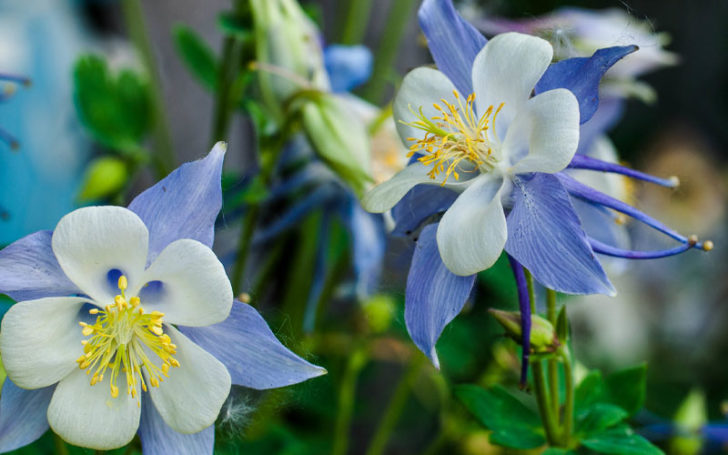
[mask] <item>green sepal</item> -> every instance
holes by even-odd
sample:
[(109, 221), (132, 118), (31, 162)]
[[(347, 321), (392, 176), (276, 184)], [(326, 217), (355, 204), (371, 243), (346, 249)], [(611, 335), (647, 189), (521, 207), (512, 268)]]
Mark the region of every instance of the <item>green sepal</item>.
[(491, 442), (511, 448), (524, 450), (538, 447), (546, 443), (539, 416), (524, 405), (501, 386), (497, 386), (487, 389), (474, 385), (460, 385), (455, 388), (455, 395), (484, 426), (492, 431)]
[(557, 317), (555, 330), (557, 338), (562, 345), (566, 345), (568, 341), (569, 327), (568, 318), (566, 312), (566, 306), (562, 305)]
[(214, 92), (218, 78), (217, 59), (213, 51), (195, 31), (184, 25), (179, 24), (174, 26), (172, 33), (173, 38), (177, 51), (189, 72), (207, 89)]
[(651, 443), (643, 437), (637, 434), (625, 425), (619, 427), (613, 428), (592, 436), (582, 441), (583, 445), (595, 452), (600, 453), (620, 455), (664, 455), (663, 451)]
[(251, 29), (251, 24), (246, 22), (240, 15), (233, 12), (223, 12), (218, 15), (217, 24), (222, 33), (228, 35), (233, 36), (238, 39), (244, 41), (248, 41), (253, 39), (253, 32)]

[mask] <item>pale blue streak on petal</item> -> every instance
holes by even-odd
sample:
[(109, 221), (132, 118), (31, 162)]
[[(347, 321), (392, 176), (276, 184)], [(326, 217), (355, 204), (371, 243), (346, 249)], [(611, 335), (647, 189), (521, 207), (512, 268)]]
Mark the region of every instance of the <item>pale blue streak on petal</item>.
[(222, 205), (221, 174), (225, 148), (224, 144), (218, 143), (204, 159), (184, 164), (153, 186), (136, 197), (129, 206), (144, 222), (149, 230), (150, 237), (148, 262), (150, 262), (170, 243), (176, 240), (185, 238), (197, 240), (211, 248), (214, 238), (214, 224)]
[(341, 93), (348, 92), (368, 81), (372, 73), (373, 63), (373, 57), (371, 52), (365, 45), (355, 45), (351, 46), (334, 44), (326, 47), (324, 51), (324, 62), (331, 84), (331, 88), (333, 92)]
[(155, 408), (148, 394), (144, 393), (142, 399), (142, 411), (140, 425), (138, 432), (141, 440), (143, 455), (165, 455), (169, 454), (182, 455), (212, 455), (214, 447), (214, 425), (194, 434), (183, 434), (175, 431), (166, 424)]
[(0, 452), (7, 452), (27, 445), (38, 439), (49, 427), (46, 414), (55, 386), (32, 390), (20, 389), (8, 377), (3, 384), (0, 400)]
[(474, 283), (475, 275), (459, 276), (450, 272), (440, 258), (436, 239), (437, 223), (424, 227), (417, 242), (407, 280), (405, 308), (405, 321), (410, 336), (419, 349), (431, 360), (435, 367), (439, 369), (439, 361), (435, 348), (436, 343), (446, 325), (461, 311), (469, 296)]
[(353, 262), (356, 281), (356, 291), (359, 298), (365, 298), (373, 293), (378, 285), (387, 242), (385, 229), (382, 215), (369, 213), (364, 210), (356, 199), (352, 198), (349, 203), (346, 221), (351, 234)]
[(514, 205), (507, 219), (508, 237), (505, 247), (506, 251), (531, 272), (536, 280), (545, 286), (556, 291), (571, 294), (601, 294), (614, 295), (615, 291), (596, 257), (590, 247), (579, 220), (570, 201), (569, 195), (555, 176), (549, 174), (537, 173), (530, 176), (514, 178)]
[(208, 327), (178, 327), (184, 334), (223, 363), (231, 374), (233, 384), (240, 385), (260, 390), (280, 387), (301, 382), (326, 373), (325, 369), (308, 362), (292, 352), (280, 343), (259, 313), (252, 307), (236, 300), (233, 305), (230, 315), (225, 321)]
[(69, 296), (80, 292), (76, 286), (70, 282), (60, 267), (51, 248), (52, 231), (40, 231), (29, 235), (17, 241), (0, 251), (0, 293), (6, 294), (17, 301), (29, 300), (52, 296)]
[(451, 0), (425, 0), (420, 7), (418, 14), (420, 25), (427, 39), (429, 48), (434, 60), (440, 71), (446, 75), (460, 92), (466, 96), (473, 92), (471, 73), (473, 61), (478, 53), (485, 45), (487, 40), (479, 31), (461, 17), (455, 9)]
[(439, 186), (427, 185), (417, 185), (408, 192), (392, 209), (392, 216), (396, 224), (392, 233), (395, 235), (409, 235), (417, 230), (423, 222), (433, 215), (443, 212), (449, 208), (458, 196), (458, 193), (447, 188)]
[(599, 104), (599, 82), (608, 69), (618, 61), (627, 55), (638, 50), (637, 46), (617, 46), (598, 50), (590, 57), (580, 57), (564, 60), (551, 65), (544, 74), (535, 87), (535, 94), (558, 88), (565, 88), (573, 92), (579, 103), (581, 117), (580, 122), (584, 123), (590, 119), (596, 111)]

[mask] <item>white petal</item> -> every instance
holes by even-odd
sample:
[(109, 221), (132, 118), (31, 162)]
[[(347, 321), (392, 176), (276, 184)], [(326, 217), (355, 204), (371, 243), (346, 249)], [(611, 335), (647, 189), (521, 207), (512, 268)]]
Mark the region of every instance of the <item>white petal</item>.
[[(233, 299), (233, 292), (223, 266), (210, 248), (195, 240), (181, 239), (171, 243), (161, 252), (142, 276), (141, 285), (149, 282), (158, 281), (162, 283), (161, 290), (149, 301), (142, 290), (140, 296), (145, 310), (165, 312), (165, 321), (186, 326), (207, 326), (225, 320), (230, 312)], [(138, 294), (134, 291), (131, 295)]]
[(567, 89), (555, 89), (538, 95), (530, 100), (518, 114), (508, 129), (502, 148), (502, 153), (511, 163), (515, 163), (511, 171), (513, 174), (532, 172), (554, 173), (563, 170), (570, 162), (577, 150), (579, 139), (579, 107), (575, 96)]
[(225, 400), (229, 394), (231, 383), (230, 374), (222, 363), (171, 326), (167, 325), (163, 328), (177, 346), (176, 358), (181, 366), (169, 369), (169, 377), (159, 384), (159, 387), (149, 387), (149, 392), (157, 410), (167, 424), (175, 431), (186, 434), (199, 432), (214, 423)]
[(110, 270), (119, 269), (125, 274), (131, 286), (137, 281), (146, 264), (149, 234), (146, 227), (138, 216), (126, 208), (110, 206), (80, 208), (66, 215), (59, 222), (52, 236), (52, 249), (61, 267), (70, 280), (99, 305), (104, 306), (113, 302), (113, 297), (118, 293), (108, 281), (107, 274)]
[(495, 129), (501, 140), (506, 129), (516, 114), (529, 98), (534, 87), (550, 64), (553, 54), (553, 49), (547, 41), (533, 36), (517, 33), (506, 33), (494, 36), (477, 55), (473, 65), (472, 74), (478, 115), (482, 115), (490, 106), (498, 107), (501, 103), (505, 103), (497, 117)]
[(430, 178), (427, 174), (430, 168), (426, 167), (419, 161), (408, 166), (396, 174), (389, 180), (382, 183), (375, 187), (365, 194), (362, 200), (362, 205), (367, 211), (375, 213), (382, 213), (392, 208), (411, 189), (418, 184), (427, 183), (437, 183), (437, 181)]
[(10, 308), (3, 318), (0, 333), (0, 351), (2, 355), (2, 361), (8, 375), (15, 384), (22, 388), (33, 389), (44, 387), (56, 383), (70, 373), (78, 365), (74, 362), (83, 352), (81, 327), (77, 324), (80, 319), (79, 311), (84, 303), (81, 299), (72, 297), (53, 297), (16, 303)]
[(487, 175), (478, 178), (461, 194), (443, 216), (438, 227), (436, 238), (441, 257), (448, 269), (456, 275), (467, 276), (486, 269), (493, 265), (502, 252), (507, 237), (506, 222), (499, 191), (503, 183), (503, 179), (493, 179)]
[(441, 99), (445, 99), (452, 103), (456, 101), (453, 93), (456, 89), (452, 82), (441, 72), (431, 68), (419, 67), (408, 73), (405, 77), (393, 103), (393, 114), (400, 137), (406, 145), (410, 145), (408, 138), (413, 137), (419, 139), (424, 137), (424, 132), (403, 123), (418, 120), (413, 112), (418, 113), (420, 108), (427, 119), (441, 114), (433, 106), (433, 102), (442, 105)]
[[(72, 444), (99, 450), (109, 450), (123, 446), (132, 440), (139, 426), (140, 412), (140, 402), (126, 393), (126, 383), (124, 375), (118, 377), (119, 396), (113, 399), (110, 393), (110, 373), (105, 374), (102, 382), (91, 387), (85, 370), (77, 369), (61, 381), (56, 388), (49, 406), (47, 416), (51, 428), (66, 441)], [(141, 398), (138, 393), (136, 398)]]

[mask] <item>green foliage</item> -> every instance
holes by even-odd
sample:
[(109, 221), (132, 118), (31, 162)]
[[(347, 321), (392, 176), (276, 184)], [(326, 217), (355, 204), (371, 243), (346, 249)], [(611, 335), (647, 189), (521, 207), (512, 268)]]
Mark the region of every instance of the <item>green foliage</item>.
[(576, 430), (578, 434), (589, 435), (598, 433), (621, 422), (628, 416), (627, 412), (617, 406), (605, 403), (596, 403), (575, 416), (577, 420)]
[(598, 453), (621, 455), (661, 455), (663, 452), (640, 435), (636, 434), (626, 426), (619, 427), (610, 429), (590, 437), (581, 442), (584, 446)]
[(78, 198), (82, 202), (98, 200), (111, 196), (123, 188), (129, 176), (126, 163), (117, 157), (109, 156), (94, 159), (87, 168)]
[(74, 93), (77, 112), (82, 123), (97, 141), (112, 150), (130, 155), (137, 155), (140, 150), (140, 144), (150, 130), (152, 123), (150, 90), (148, 82), (141, 76), (127, 69), (121, 71), (116, 75), (111, 74), (107, 63), (103, 58), (91, 55), (80, 57), (76, 63), (74, 71)]
[(492, 431), (491, 442), (504, 446), (516, 449), (533, 449), (546, 443), (539, 417), (524, 405), (501, 386), (496, 386), (489, 389), (484, 389), (475, 385), (462, 385), (455, 388), (455, 395), (484, 426)]
[(610, 402), (621, 407), (628, 412), (630, 416), (635, 414), (644, 404), (646, 392), (646, 363), (642, 365), (617, 372), (607, 376), (605, 380), (606, 389)]
[(172, 35), (178, 52), (190, 73), (197, 78), (200, 83), (209, 90), (214, 91), (217, 83), (218, 74), (216, 57), (214, 53), (199, 35), (198, 35), (190, 28), (184, 25), (179, 24), (173, 28)]
[(219, 14), (217, 23), (219, 28), (224, 34), (233, 36), (243, 41), (250, 41), (253, 37), (253, 33), (250, 27), (238, 14), (231, 12), (223, 12)]

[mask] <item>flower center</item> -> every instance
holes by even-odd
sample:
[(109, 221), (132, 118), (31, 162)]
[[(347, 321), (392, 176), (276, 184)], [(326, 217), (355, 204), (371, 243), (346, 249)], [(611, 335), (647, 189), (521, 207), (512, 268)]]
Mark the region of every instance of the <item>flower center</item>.
[(464, 161), (475, 166), (474, 171), (488, 172), (493, 169), (499, 160), (496, 150), (500, 142), (494, 130), (491, 138), (489, 131), (504, 103), (495, 108), (490, 105), (478, 119), (474, 111), (475, 94), (468, 95), (464, 106), (458, 93), (453, 91), (457, 105), (441, 99), (442, 105), (436, 103), (432, 105), (440, 114), (430, 118), (426, 117), (421, 107), (417, 113), (409, 107), (418, 120), (411, 122), (402, 122), (407, 125), (424, 131), (425, 135), (422, 139), (408, 138), (408, 142), (413, 140), (408, 157), (418, 153), (422, 155), (418, 160), (427, 166), (433, 166), (428, 174), (433, 180), (441, 173), (445, 173), (444, 185), (451, 175), (459, 180), (459, 166)]
[[(117, 380), (120, 373), (125, 375), (128, 394), (135, 398), (137, 381), (140, 383), (142, 390), (146, 392), (147, 388), (142, 372), (142, 368), (146, 369), (148, 380), (151, 386), (156, 387), (167, 377), (170, 367), (179, 367), (179, 363), (173, 356), (176, 352), (176, 345), (172, 344), (169, 336), (163, 332), (162, 323), (164, 314), (157, 311), (144, 313), (139, 297), (132, 297), (127, 301), (125, 294), (127, 279), (122, 275), (117, 282), (121, 293), (114, 298), (114, 304), (106, 306), (104, 310), (93, 308), (88, 313), (97, 316), (94, 325), (78, 322), (83, 327), (82, 334), (91, 337), (82, 341), (84, 354), (76, 360), (81, 369), (86, 369), (88, 376), (92, 374), (90, 384), (92, 386), (102, 381), (109, 369), (111, 397), (117, 398), (118, 394)], [(148, 357), (147, 352), (155, 353), (162, 361), (161, 367), (153, 363)]]

